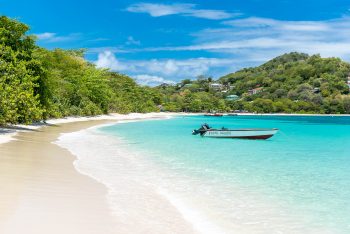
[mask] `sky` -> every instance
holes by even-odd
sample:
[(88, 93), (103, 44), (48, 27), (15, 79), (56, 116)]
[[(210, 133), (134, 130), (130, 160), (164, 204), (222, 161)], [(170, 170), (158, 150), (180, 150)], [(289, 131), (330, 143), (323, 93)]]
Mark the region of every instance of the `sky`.
[(68, 49), (87, 48), (86, 58), (100, 67), (107, 68), (131, 76), (141, 84), (154, 86), (163, 83), (174, 83), (186, 78), (193, 79), (200, 75), (210, 76), (214, 78), (233, 72), (245, 67), (256, 66), (284, 53), (296, 51), (311, 54), (319, 54), (324, 57), (339, 57), (350, 62), (350, 0), (206, 0), (153, 1), (117, 0), (62, 0), (58, 1), (36, 0), (0, 0), (0, 14), (15, 18), (31, 26), (29, 34), (35, 34), (39, 45), (49, 49), (59, 48)]

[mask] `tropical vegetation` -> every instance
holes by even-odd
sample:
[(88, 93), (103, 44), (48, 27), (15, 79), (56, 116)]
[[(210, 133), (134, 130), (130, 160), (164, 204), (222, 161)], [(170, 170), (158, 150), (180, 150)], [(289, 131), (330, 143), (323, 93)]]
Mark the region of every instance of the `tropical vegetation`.
[(111, 112), (126, 113), (134, 112), (169, 111), (201, 112), (208, 111), (218, 111), (222, 112), (240, 110), (261, 113), (283, 112), (288, 113), (337, 113), (341, 114), (350, 113), (350, 97), (349, 93), (350, 77), (350, 64), (345, 62), (338, 58), (322, 58), (318, 55), (311, 56), (301, 53), (291, 53), (280, 56), (258, 67), (246, 68), (214, 80), (210, 77), (200, 76), (195, 80), (186, 79), (175, 85), (165, 84), (155, 87), (140, 86), (131, 77), (104, 69), (99, 69), (92, 63), (84, 59), (84, 50), (64, 50), (60, 49), (48, 50), (37, 45), (35, 36), (28, 35), (29, 27), (20, 22), (1, 15), (0, 20), (0, 125), (11, 123), (24, 123), (68, 116), (86, 116), (104, 114)]
[[(251, 112), (262, 113), (317, 113), (328, 114), (335, 113), (339, 114), (350, 113), (350, 97), (349, 93), (350, 81), (350, 64), (345, 62), (338, 58), (321, 58), (319, 54), (310, 56), (306, 54), (294, 52), (277, 57), (260, 66), (252, 68), (246, 68), (222, 77), (216, 81), (202, 76), (195, 81), (185, 80), (178, 84), (173, 86), (162, 85), (157, 88), (163, 95), (164, 109), (171, 111), (221, 111), (244, 110)], [(236, 95), (240, 98), (237, 100), (230, 100), (226, 97)]]
[(36, 121), (67, 116), (75, 116), (104, 114), (112, 111), (121, 113), (157, 111), (160, 100), (159, 94), (149, 87), (141, 87), (130, 77), (103, 69), (99, 69), (93, 64), (84, 59), (84, 50), (63, 50), (59, 49), (47, 50), (36, 45), (34, 36), (27, 35), (29, 27), (22, 23), (1, 15), (0, 20), (0, 125), (8, 123), (29, 123)]

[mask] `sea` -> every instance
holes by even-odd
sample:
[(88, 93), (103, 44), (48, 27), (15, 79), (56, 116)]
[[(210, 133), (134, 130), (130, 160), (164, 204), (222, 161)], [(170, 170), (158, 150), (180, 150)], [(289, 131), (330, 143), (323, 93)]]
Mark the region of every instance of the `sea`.
[[(350, 117), (342, 116), (287, 116), (232, 116), (216, 117), (194, 116), (177, 116), (169, 119), (134, 121), (127, 121), (62, 135), (58, 143), (76, 155), (77, 159), (74, 164), (79, 171), (92, 177), (109, 187), (108, 200), (114, 214), (120, 218), (124, 217), (126, 222), (136, 216), (142, 216), (143, 222), (150, 222), (141, 212), (131, 212), (138, 207), (146, 207), (144, 212), (161, 212), (162, 207), (152, 206), (158, 202), (148, 203), (146, 194), (151, 192), (158, 195), (170, 203), (193, 228), (198, 233), (235, 233), (268, 234), (277, 233), (324, 234), (350, 234)], [(192, 130), (200, 127), (204, 122), (215, 128), (279, 128), (279, 133), (267, 140), (219, 139), (191, 135)], [(152, 220), (154, 225), (163, 225), (161, 221)], [(133, 204), (127, 204), (131, 199)]]

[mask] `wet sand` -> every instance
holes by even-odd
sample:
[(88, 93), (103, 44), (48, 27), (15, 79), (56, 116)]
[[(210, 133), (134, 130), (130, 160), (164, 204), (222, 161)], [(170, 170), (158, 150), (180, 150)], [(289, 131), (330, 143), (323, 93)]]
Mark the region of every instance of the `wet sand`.
[[(69, 123), (61, 125), (45, 127), (27, 132), (22, 132), (13, 137), (17, 140), (0, 145), (0, 233), (7, 234), (57, 234), (80, 234), (137, 233), (144, 233), (145, 229), (141, 227), (123, 227), (112, 214), (106, 199), (107, 188), (101, 184), (89, 177), (78, 173), (73, 166), (74, 156), (64, 149), (52, 143), (63, 133), (73, 132), (100, 124), (113, 123), (109, 120), (97, 120), (93, 121)], [(158, 229), (159, 233), (163, 230), (173, 230), (173, 233), (192, 233), (192, 227), (184, 221), (176, 209), (160, 198), (158, 205), (164, 210), (164, 214), (169, 216), (170, 226)]]

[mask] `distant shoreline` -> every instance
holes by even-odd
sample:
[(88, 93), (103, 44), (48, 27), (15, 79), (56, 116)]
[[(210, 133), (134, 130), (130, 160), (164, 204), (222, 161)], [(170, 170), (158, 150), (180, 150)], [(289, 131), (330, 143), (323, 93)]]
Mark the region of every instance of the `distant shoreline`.
[[(158, 113), (140, 113), (120, 114), (112, 113), (107, 115), (103, 115), (83, 117), (68, 117), (56, 119), (51, 119), (46, 121), (46, 123), (41, 122), (28, 125), (11, 125), (4, 127), (0, 127), (0, 144), (6, 143), (13, 140), (18, 132), (32, 131), (36, 131), (42, 127), (53, 125), (68, 123), (87, 121), (100, 120), (117, 120), (115, 121), (136, 119), (155, 118), (150, 116), (157, 116), (161, 117), (168, 116), (182, 116), (195, 115), (200, 116), (208, 113), (202, 112), (195, 113), (193, 112), (160, 112)], [(221, 113), (225, 116), (232, 114), (239, 116), (279, 116), (314, 117), (350, 117), (350, 114), (309, 114), (287, 113)]]
[(309, 116), (313, 117), (311, 116), (330, 117), (350, 117), (350, 114), (306, 114), (290, 113), (292, 114), (284, 113), (260, 113), (262, 114), (256, 113), (237, 113), (238, 116)]

